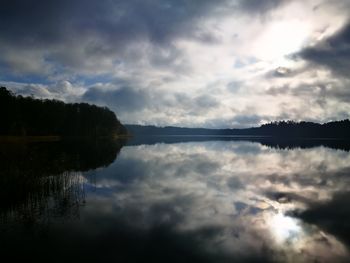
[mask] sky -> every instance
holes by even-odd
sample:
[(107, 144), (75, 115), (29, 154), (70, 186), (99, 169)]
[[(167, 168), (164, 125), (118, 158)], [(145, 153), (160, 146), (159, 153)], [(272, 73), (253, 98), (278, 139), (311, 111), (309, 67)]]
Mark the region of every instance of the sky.
[(43, 0), (2, 0), (0, 11), (0, 84), (19, 94), (41, 98), (58, 99), (68, 102), (86, 102), (109, 107), (123, 123), (148, 125), (220, 128), (241, 128), (255, 126), (272, 121), (287, 120), (324, 122), (350, 118), (350, 0), (344, 0), (94, 0), (59, 1)]

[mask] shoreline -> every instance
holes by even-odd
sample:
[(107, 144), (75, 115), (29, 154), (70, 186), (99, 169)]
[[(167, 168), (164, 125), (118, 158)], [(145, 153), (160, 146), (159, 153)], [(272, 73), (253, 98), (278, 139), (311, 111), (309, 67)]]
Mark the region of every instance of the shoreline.
[(82, 137), (76, 136), (66, 136), (68, 137), (62, 136), (53, 135), (37, 136), (28, 136), (0, 135), (0, 143), (21, 143), (42, 142), (54, 142), (66, 140), (81, 140), (102, 139), (127, 139), (133, 137), (130, 135), (120, 135), (110, 136), (92, 137), (80, 136)]
[(6, 136), (1, 135), (0, 138), (0, 143), (6, 142), (5, 143), (30, 142), (54, 142), (62, 140), (62, 137), (60, 136), (16, 136), (4, 135)]

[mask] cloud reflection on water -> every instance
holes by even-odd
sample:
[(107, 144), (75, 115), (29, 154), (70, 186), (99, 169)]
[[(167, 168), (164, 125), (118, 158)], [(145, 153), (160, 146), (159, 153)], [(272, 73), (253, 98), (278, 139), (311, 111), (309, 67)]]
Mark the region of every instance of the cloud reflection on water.
[(350, 155), (346, 152), (328, 149), (323, 147), (308, 149), (280, 150), (249, 142), (213, 142), (143, 145), (123, 148), (119, 157), (111, 166), (96, 173), (96, 191), (87, 194), (87, 205), (81, 215), (87, 225), (95, 216), (121, 219), (127, 227), (144, 233), (160, 227), (166, 232), (188, 237), (204, 253), (225, 255), (229, 259), (247, 259), (251, 256), (267, 260), (292, 262), (309, 261), (330, 262), (345, 261), (349, 255), (348, 249), (339, 239), (339, 233), (313, 219), (314, 215), (307, 212), (330, 202), (336, 195), (349, 191)]

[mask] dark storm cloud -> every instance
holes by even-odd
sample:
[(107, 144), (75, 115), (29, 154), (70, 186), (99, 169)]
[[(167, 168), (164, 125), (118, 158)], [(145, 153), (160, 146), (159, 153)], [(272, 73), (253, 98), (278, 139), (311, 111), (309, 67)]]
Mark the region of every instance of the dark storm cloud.
[[(99, 65), (98, 59), (114, 57), (117, 63), (119, 59), (133, 59), (133, 55), (129, 53), (130, 43), (150, 42), (155, 49), (163, 48), (170, 54), (163, 57), (161, 52), (154, 52), (153, 63), (163, 65), (181, 55), (170, 42), (176, 37), (193, 38), (199, 41), (212, 43), (218, 40), (215, 36), (201, 28), (197, 22), (208, 14), (215, 14), (218, 10), (218, 6), (227, 2), (226, 0), (214, 1), (207, 0), (203, 1), (196, 0), (186, 1), (141, 1), (137, 0), (119, 1), (70, 1), (66, 0), (60, 1), (49, 1), (37, 0), (21, 1), (15, 0), (13, 1), (3, 1), (0, 10), (0, 49), (7, 54), (7, 61), (3, 58), (1, 62), (10, 67), (15, 68), (10, 51), (21, 48), (21, 52), (33, 60), (29, 54), (33, 54), (39, 60), (47, 62), (55, 67), (55, 71), (66, 69), (77, 69), (87, 66), (89, 59), (95, 59), (95, 67)], [(39, 50), (39, 54), (34, 53)], [(23, 73), (27, 73), (24, 68)]]
[(293, 87), (287, 84), (282, 86), (269, 88), (266, 92), (266, 94), (274, 96), (283, 95), (291, 95), (297, 97), (305, 97), (311, 100), (317, 100), (319, 101), (327, 99), (335, 99), (342, 102), (349, 102), (350, 98), (350, 93), (349, 86), (350, 82), (346, 80), (337, 82), (332, 81), (328, 81), (321, 82), (317, 81), (313, 83), (301, 83), (297, 86)]
[(68, 13), (67, 12), (72, 4), (69, 5), (69, 1), (58, 1), (30, 0), (26, 1), (14, 0), (6, 0), (1, 2), (0, 17), (0, 21), (1, 41), (11, 42), (20, 45), (44, 45), (55, 42), (61, 38), (62, 38), (63, 31), (67, 30), (66, 25), (70, 22), (67, 18)]
[[(262, 36), (269, 27), (286, 15), (285, 7), (294, 1), (279, 0), (98, 0), (55, 1), (51, 0), (3, 0), (0, 6), (0, 81), (23, 83), (29, 84), (22, 89), (22, 94), (32, 94), (39, 97), (56, 98), (71, 101), (85, 100), (107, 106), (119, 113), (130, 113), (123, 119), (129, 123), (135, 123), (142, 119), (145, 123), (177, 125), (202, 125), (226, 127), (230, 124), (234, 127), (244, 127), (255, 126), (274, 117), (259, 116), (259, 108), (253, 111), (235, 112), (222, 121), (222, 116), (212, 117), (215, 112), (231, 111), (226, 100), (234, 99), (233, 94), (224, 94), (230, 92), (249, 99), (240, 101), (253, 104), (255, 99), (250, 96), (248, 79), (256, 78), (257, 69), (254, 65), (260, 61), (259, 54), (243, 55), (257, 36), (254, 32), (261, 29)], [(320, 52), (349, 49), (344, 43), (348, 43), (348, 29), (344, 30), (312, 47), (305, 49), (298, 54), (299, 58), (310, 61), (310, 65), (323, 65), (344, 75), (349, 62), (346, 56), (317, 56)], [(228, 65), (220, 56), (225, 55), (234, 53), (234, 71), (242, 70), (243, 76), (228, 75), (224, 68), (221, 73), (223, 81), (230, 82), (225, 91), (220, 90), (220, 81), (217, 72)], [(292, 65), (291, 69), (282, 67), (268, 73), (266, 78), (281, 78), (275, 81), (288, 81), (291, 77), (302, 78)], [(343, 87), (332, 89), (332, 98), (340, 98), (344, 103), (349, 97)], [(65, 80), (72, 84), (67, 91), (62, 92), (53, 84)], [(318, 92), (288, 88), (287, 92), (292, 94), (313, 95)], [(217, 56), (217, 68), (209, 69), (208, 64)], [(324, 102), (324, 97), (330, 94), (328, 89), (321, 92), (320, 105)], [(217, 85), (210, 90), (204, 88), (209, 80)], [(124, 79), (126, 84), (116, 84), (112, 81), (116, 78)], [(197, 90), (185, 90), (185, 85), (196, 86)], [(297, 112), (299, 117), (304, 117), (305, 112), (303, 108)], [(280, 91), (270, 89), (271, 95)], [(236, 46), (242, 41), (242, 50)], [(253, 23), (243, 24), (247, 19)], [(287, 118), (296, 116), (288, 113)], [(269, 19), (261, 19), (267, 14)], [(248, 65), (253, 67), (248, 73)], [(328, 7), (322, 4), (319, 9)], [(327, 41), (333, 45), (328, 48)], [(225, 97), (224, 102), (218, 99)], [(37, 83), (45, 84), (47, 88)], [(346, 107), (341, 110), (346, 113)]]
[(278, 7), (283, 4), (287, 2), (286, 0), (240, 0), (240, 8), (250, 13), (265, 13)]
[(348, 23), (340, 30), (333, 35), (323, 40), (314, 46), (305, 48), (300, 52), (295, 55), (296, 58), (301, 58), (308, 61), (313, 65), (325, 67), (329, 69), (334, 73), (348, 78), (349, 74), (348, 70), (350, 66), (350, 23)]
[[(70, 1), (66, 0), (58, 1), (32, 0), (25, 1), (15, 0), (6, 0), (1, 3), (0, 16), (0, 51), (7, 56), (0, 58), (0, 63), (10, 68), (18, 70), (17, 74), (40, 74), (40, 68), (47, 68), (49, 64), (53, 68), (46, 75), (59, 74), (63, 71), (79, 70), (88, 68), (90, 74), (99, 73), (96, 68), (104, 66), (99, 60), (110, 59), (112, 64), (121, 62), (120, 60), (133, 60), (133, 53), (137, 53), (141, 50), (130, 52), (130, 43), (139, 44), (143, 42), (150, 43), (153, 50), (165, 49), (168, 55), (162, 57), (162, 52), (153, 52), (150, 62), (161, 66), (183, 55), (172, 44), (173, 40), (179, 38), (187, 38), (209, 44), (214, 44), (220, 42), (220, 37), (203, 26), (201, 22), (204, 18), (228, 15), (241, 11), (262, 13), (278, 6), (285, 1), (279, 0), (266, 0), (262, 1), (252, 0), (246, 1), (220, 0), (216, 1), (208, 0), (165, 0), (143, 1), (139, 0), (101, 1), (85, 0)], [(22, 64), (28, 60), (37, 65), (36, 72), (27, 68), (19, 69), (18, 65)], [(16, 59), (12, 51), (20, 49), (22, 53), (22, 60)], [(135, 61), (139, 60), (141, 56), (136, 54)], [(186, 67), (184, 61), (181, 66)]]

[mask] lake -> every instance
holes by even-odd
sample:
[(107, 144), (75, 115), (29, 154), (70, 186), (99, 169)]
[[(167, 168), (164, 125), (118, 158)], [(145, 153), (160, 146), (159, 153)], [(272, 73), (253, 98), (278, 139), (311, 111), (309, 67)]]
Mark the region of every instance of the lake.
[(135, 137), (129, 141), (86, 141), (14, 144), (0, 144), (0, 255), (18, 259), (58, 262), (76, 260), (87, 262), (252, 262), (348, 262), (350, 241), (350, 162), (349, 143), (335, 140), (317, 140), (281, 141), (263, 138), (199, 137), (154, 137)]

